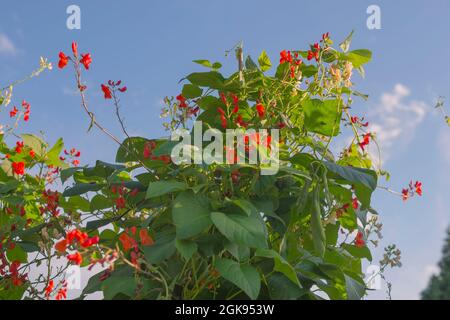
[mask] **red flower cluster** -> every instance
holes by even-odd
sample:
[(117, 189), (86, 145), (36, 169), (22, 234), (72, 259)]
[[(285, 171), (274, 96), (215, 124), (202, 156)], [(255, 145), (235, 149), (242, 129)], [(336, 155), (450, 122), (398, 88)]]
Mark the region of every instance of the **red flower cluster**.
[[(86, 233), (76, 229), (70, 231), (66, 234), (66, 238), (62, 240), (55, 244), (55, 249), (60, 252), (66, 252), (67, 247), (74, 243), (78, 243), (82, 248), (87, 248), (99, 243), (99, 236), (89, 237)], [(73, 262), (78, 265), (82, 264), (83, 258), (81, 253), (77, 251), (76, 253), (70, 254), (66, 257), (69, 261)]]
[(24, 146), (24, 142), (22, 141), (17, 141), (16, 144), (15, 152), (19, 154), (22, 153), (23, 148)]
[(110, 88), (107, 86), (103, 84), (101, 84), (101, 89), (103, 92), (105, 100), (106, 99), (110, 99), (112, 98), (112, 94)]
[(308, 50), (308, 55), (307, 57), (308, 61), (313, 59), (314, 58), (317, 62), (319, 58), (319, 55), (321, 48), (319, 44), (317, 43), (316, 43), (312, 46), (311, 50)]
[[(87, 54), (81, 54), (81, 58), (82, 57), (79, 61), (85, 68), (87, 70), (89, 70), (89, 67), (92, 62), (92, 59), (90, 53), (85, 53)], [(66, 56), (64, 52), (61, 51), (59, 54), (59, 59), (58, 66), (61, 70), (62, 69), (67, 65), (69, 60), (73, 60), (70, 57)], [(75, 61), (78, 61), (78, 50), (78, 46), (76, 42), (72, 42), (72, 48), (73, 54), (75, 58)]]
[(54, 288), (54, 281), (52, 280), (51, 279), (48, 283), (48, 284), (44, 291), (45, 295), (46, 298), (48, 299), (52, 292)]
[(360, 118), (356, 116), (352, 116), (351, 118), (351, 122), (352, 124), (356, 124), (361, 126), (363, 127), (367, 127), (369, 124), (369, 122), (365, 122), (364, 124), (363, 120), (364, 122), (364, 117)]
[(352, 206), (354, 210), (355, 208), (355, 210), (359, 208), (359, 203), (357, 198), (356, 197), (352, 199)]
[(360, 248), (365, 246), (365, 242), (363, 234), (361, 231), (358, 231), (356, 237), (354, 241), (355, 242), (355, 246), (359, 248)]
[[(67, 151), (67, 149), (64, 150), (64, 154), (68, 157), (72, 159), (71, 160), (72, 165), (77, 166), (81, 163), (80, 162), (78, 158), (81, 156), (81, 152), (78, 150), (74, 148), (73, 148), (69, 150), (71, 151)], [(64, 161), (68, 158), (61, 156), (59, 160)]]
[(367, 133), (363, 135), (363, 140), (360, 142), (359, 143), (360, 148), (364, 151), (366, 146), (369, 145), (371, 136), (371, 133)]
[(294, 53), (294, 57), (293, 59), (290, 51), (288, 51), (284, 50), (280, 52), (280, 64), (287, 63), (291, 64), (290, 69), (290, 76), (291, 78), (295, 78), (295, 74), (297, 67), (302, 63), (302, 59), (298, 59), (299, 56), (297, 52)]
[(41, 214), (48, 213), (49, 213), (54, 217), (58, 216), (60, 212), (58, 208), (59, 204), (59, 200), (60, 194), (58, 191), (45, 190), (43, 193), (43, 200), (45, 201), (45, 205), (46, 206), (38, 208), (40, 209)]
[(413, 185), (413, 182), (411, 181), (408, 187), (409, 188), (402, 189), (402, 197), (403, 201), (405, 201), (412, 197), (416, 194), (419, 196), (422, 196), (422, 182), (418, 181), (416, 181)]
[[(141, 254), (139, 251), (139, 247), (138, 242), (136, 239), (137, 233), (137, 228), (133, 226), (129, 229), (127, 229), (119, 236), (119, 240), (125, 253), (133, 249), (130, 254), (131, 258), (131, 262), (135, 265), (137, 265), (137, 261)], [(144, 246), (149, 246), (154, 244), (154, 242), (150, 235), (149, 236), (148, 231), (145, 227), (139, 230), (139, 242)]]
[(180, 108), (187, 108), (188, 104), (187, 106), (186, 99), (182, 96), (184, 95), (179, 94), (176, 98), (178, 100), (178, 104)]
[(67, 297), (67, 284), (65, 283), (63, 287), (59, 289), (55, 298), (56, 300), (60, 300), (68, 298)]
[[(67, 282), (64, 282), (63, 285), (58, 291), (55, 297), (55, 300), (59, 300), (66, 299), (67, 297)], [(51, 279), (48, 283), (47, 287), (45, 288), (44, 293), (46, 298), (49, 299), (50, 296), (54, 289), (54, 281), (52, 280)]]
[(255, 107), (256, 110), (260, 119), (264, 118), (265, 114), (265, 109), (264, 105), (263, 105), (260, 103), (258, 103)]
[(221, 121), (221, 125), (225, 130), (227, 127), (227, 118), (225, 114), (225, 111), (220, 107), (218, 107), (217, 110), (219, 112)]
[[(30, 115), (30, 104), (25, 100), (23, 100), (21, 106), (22, 104), (23, 114), (23, 118), (26, 123), (29, 119)], [(10, 118), (16, 117), (19, 111), (16, 106), (13, 106), (13, 109), (9, 112)]]
[(197, 116), (198, 112), (199, 112), (199, 108), (198, 106), (194, 107), (190, 107), (187, 102), (187, 99), (181, 94), (179, 94), (176, 98), (176, 99), (178, 102), (178, 104), (179, 108), (183, 109), (187, 109), (186, 110), (187, 115), (192, 116)]
[(104, 98), (107, 99), (112, 99), (113, 95), (112, 92), (116, 90), (123, 93), (123, 92), (127, 91), (127, 86), (119, 87), (123, 81), (119, 80), (117, 82), (110, 80), (109, 80), (107, 85), (103, 84), (101, 84), (101, 89), (104, 95)]
[(25, 163), (23, 162), (12, 162), (12, 168), (14, 173), (18, 175), (24, 175), (25, 173)]

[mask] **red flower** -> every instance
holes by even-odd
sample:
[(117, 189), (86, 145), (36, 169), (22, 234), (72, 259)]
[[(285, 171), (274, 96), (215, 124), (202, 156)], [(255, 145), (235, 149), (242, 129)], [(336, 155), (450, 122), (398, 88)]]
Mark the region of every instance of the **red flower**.
[(319, 59), (320, 46), (318, 43), (315, 43), (312, 49), (313, 50), (309, 50), (308, 53), (307, 59), (310, 60), (315, 57), (316, 61)]
[(94, 236), (94, 237), (86, 239), (86, 240), (81, 243), (81, 246), (85, 248), (86, 248), (99, 243), (99, 239), (100, 240), (98, 236)]
[(48, 283), (47, 287), (45, 289), (45, 296), (48, 298), (52, 292), (54, 287), (54, 281), (52, 280), (51, 279)]
[(259, 117), (262, 118), (265, 116), (265, 107), (261, 104), (260, 103), (255, 106), (257, 107), (255, 107)]
[(63, 288), (59, 289), (57, 294), (55, 298), (57, 300), (62, 300), (63, 298), (66, 299), (67, 297), (67, 288)]
[(292, 58), (291, 53), (292, 52), (284, 50), (280, 52), (280, 64), (282, 64), (286, 62), (290, 63), (292, 62)]
[(15, 105), (13, 108), (14, 109), (10, 111), (10, 116), (11, 118), (16, 116), (17, 112), (18, 114), (18, 110)]
[(116, 208), (119, 210), (125, 208), (126, 204), (126, 202), (124, 198), (122, 197), (118, 197), (120, 198), (117, 198), (115, 202), (116, 202)]
[(290, 68), (290, 76), (291, 78), (295, 78), (295, 74), (296, 68), (293, 64)]
[(181, 94), (176, 97), (176, 98), (179, 102), (179, 107), (181, 108), (185, 108), (187, 107), (186, 100)]
[(139, 231), (140, 242), (141, 240), (142, 245), (146, 246), (153, 245), (154, 243), (153, 239), (149, 236), (147, 229), (144, 228)]
[(35, 152), (32, 150), (30, 150), (29, 154), (31, 158), (34, 158), (35, 156)]
[(359, 248), (364, 247), (365, 245), (364, 236), (363, 238), (363, 233), (360, 231), (358, 231), (358, 232), (355, 239), (355, 246)]
[(86, 53), (88, 54), (82, 54), (82, 59), (80, 61), (84, 66), (86, 70), (89, 70), (89, 66), (92, 62), (92, 59), (90, 53)]
[(23, 100), (22, 102), (22, 106), (25, 110), (24, 115), (24, 121), (28, 121), (29, 120), (30, 110), (30, 105), (27, 101)]
[(16, 141), (16, 145), (15, 152), (17, 153), (21, 153), (22, 151), (23, 146), (24, 148), (24, 143), (19, 141), (17, 143)]
[(117, 89), (121, 92), (123, 92), (127, 91), (127, 87), (125, 86), (121, 88), (119, 88)]
[(422, 183), (420, 181), (416, 181), (414, 186), (415, 188), (416, 195), (417, 194), (420, 196), (422, 196)]
[(357, 198), (353, 198), (352, 201), (352, 205), (353, 209), (358, 209), (359, 207), (358, 199)]
[(75, 57), (79, 56), (78, 55), (77, 43), (76, 42), (72, 42), (72, 51)]
[(137, 248), (137, 244), (135, 240), (126, 233), (124, 231), (119, 237), (120, 242), (122, 243), (123, 249), (126, 252), (130, 250), (132, 248)]
[(232, 96), (234, 107), (232, 112), (235, 113), (237, 113), (239, 110), (239, 106), (238, 104), (239, 100), (237, 96), (236, 95), (232, 95)]
[(78, 265), (82, 265), (81, 264), (83, 260), (82, 255), (78, 252), (76, 252), (76, 253), (68, 255), (67, 258), (69, 261), (73, 262)]
[(222, 92), (219, 94), (222, 101), (226, 106), (228, 104), (227, 101), (225, 94)]
[(60, 241), (55, 244), (55, 249), (60, 252), (65, 252), (67, 248), (68, 242), (66, 239), (64, 239)]
[(402, 189), (402, 197), (403, 201), (406, 201), (409, 197), (409, 190), (407, 189)]
[(58, 67), (61, 69), (63, 69), (67, 64), (69, 60), (69, 57), (68, 57), (62, 52), (59, 53), (59, 58)]
[(24, 162), (13, 162), (12, 165), (13, 170), (15, 174), (20, 175), (24, 175), (25, 173), (25, 166)]
[(74, 229), (67, 233), (66, 238), (67, 242), (70, 244), (75, 240), (76, 240), (80, 243), (84, 242), (88, 237), (89, 236), (85, 233), (77, 229)]
[(238, 115), (236, 118), (235, 122), (240, 126), (245, 128), (248, 126), (248, 122), (247, 124), (244, 120), (243, 122), (243, 119), (241, 115)]
[(103, 84), (101, 84), (101, 90), (102, 90), (104, 94), (104, 98), (107, 99), (111, 99), (112, 97), (111, 91), (109, 87)]
[(371, 136), (371, 133), (366, 133), (368, 134), (364, 134), (363, 139), (363, 141), (359, 143), (359, 145), (363, 151), (365, 150), (365, 146), (369, 145)]

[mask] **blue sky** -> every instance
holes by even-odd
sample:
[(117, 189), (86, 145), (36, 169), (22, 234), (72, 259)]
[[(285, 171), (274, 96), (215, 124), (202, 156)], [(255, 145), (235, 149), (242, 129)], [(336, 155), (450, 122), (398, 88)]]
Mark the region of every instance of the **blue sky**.
[[(399, 198), (380, 190), (373, 200), (384, 226), (384, 238), (381, 244), (395, 243), (402, 249), (403, 267), (386, 274), (393, 284), (393, 298), (416, 299), (431, 273), (435, 271), (450, 214), (447, 204), (450, 186), (450, 130), (433, 107), (438, 95), (449, 95), (450, 75), (446, 61), (450, 47), (448, 31), (450, 27), (450, 3), (444, 0), (424, 1), (295, 1), (282, 3), (273, 1), (116, 1), (17, 1), (3, 4), (0, 25), (0, 82), (2, 86), (27, 74), (37, 66), (39, 57), (44, 56), (56, 63), (59, 50), (70, 51), (70, 42), (79, 41), (80, 52), (91, 52), (94, 61), (85, 76), (88, 86), (96, 88), (108, 79), (121, 79), (130, 88), (122, 100), (127, 125), (131, 133), (152, 137), (164, 135), (159, 117), (162, 97), (175, 94), (181, 89), (177, 80), (200, 67), (190, 62), (196, 58), (223, 62), (225, 71), (234, 71), (234, 58), (225, 58), (224, 52), (243, 39), (245, 53), (257, 57), (264, 48), (276, 62), (279, 50), (305, 48), (307, 44), (314, 42), (326, 31), (330, 31), (333, 39), (339, 43), (351, 30), (355, 30), (352, 48), (367, 48), (373, 50), (373, 60), (366, 68), (366, 79), (355, 76), (354, 81), (359, 90), (370, 95), (369, 102), (356, 101), (353, 112), (367, 115), (377, 130), (384, 150), (385, 168), (392, 173), (392, 181), (383, 184), (400, 191), (411, 179), (423, 181), (424, 196), (404, 203)], [(97, 158), (113, 161), (116, 147), (108, 138), (95, 131), (86, 133), (89, 121), (79, 108), (79, 98), (73, 94), (73, 79), (68, 70), (56, 70), (15, 88), (16, 103), (25, 98), (32, 104), (31, 122), (21, 130), (33, 132), (43, 129), (51, 142), (63, 136), (68, 147), (76, 147), (83, 152), (82, 163), (91, 163)], [(111, 106), (97, 93), (90, 93), (89, 102), (98, 119), (120, 135), (113, 119)], [(66, 7), (75, 3), (81, 7), (81, 30), (67, 30), (66, 25)], [(372, 3), (381, 8), (381, 30), (369, 30), (366, 26), (366, 9)], [(385, 298), (383, 289), (370, 294), (370, 298)], [(2, 122), (6, 121), (7, 113), (0, 114)]]

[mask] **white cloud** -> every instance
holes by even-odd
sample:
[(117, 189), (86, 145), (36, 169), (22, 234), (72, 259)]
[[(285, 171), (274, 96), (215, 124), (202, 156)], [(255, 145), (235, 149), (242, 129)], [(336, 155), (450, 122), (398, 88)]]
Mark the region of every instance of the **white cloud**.
[(14, 44), (5, 34), (1, 33), (0, 34), (0, 54), (12, 55), (16, 54), (17, 50)]
[[(386, 161), (399, 146), (404, 147), (411, 142), (416, 128), (424, 119), (428, 110), (431, 108), (423, 101), (409, 100), (407, 98), (411, 93), (410, 89), (401, 83), (396, 84), (391, 92), (386, 92), (381, 95), (379, 103), (378, 102), (369, 114), (369, 118), (371, 122), (369, 129), (372, 132), (376, 133), (377, 141), (381, 148), (382, 160)], [(375, 153), (372, 146), (371, 153)], [(378, 157), (372, 157), (375, 159)]]

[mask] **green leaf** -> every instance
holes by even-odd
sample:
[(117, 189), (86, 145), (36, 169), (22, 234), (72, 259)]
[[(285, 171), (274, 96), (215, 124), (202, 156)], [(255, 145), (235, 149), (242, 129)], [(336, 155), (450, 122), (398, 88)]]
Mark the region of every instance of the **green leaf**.
[(274, 300), (288, 300), (297, 299), (309, 292), (307, 290), (303, 289), (296, 285), (294, 283), (281, 273), (276, 272), (271, 275), (268, 280), (268, 286), (270, 298)]
[(263, 226), (261, 220), (254, 216), (246, 216), (239, 214), (226, 214), (219, 212), (211, 212), (211, 218), (214, 224), (217, 228), (228, 240), (241, 245), (246, 245), (253, 248), (266, 248), (267, 246), (264, 224)]
[(16, 242), (16, 244), (20, 246), (25, 252), (30, 253), (38, 251), (40, 251), (40, 250), (39, 246), (35, 243), (27, 241), (22, 241), (24, 242)]
[(79, 183), (81, 184), (77, 184), (72, 187), (65, 189), (62, 195), (65, 197), (69, 197), (83, 194), (88, 192), (101, 190), (102, 186), (95, 183)]
[(199, 64), (208, 68), (212, 68), (212, 65), (210, 61), (208, 60), (200, 59), (202, 60), (193, 60), (193, 62)]
[(289, 264), (283, 257), (279, 255), (276, 251), (267, 249), (259, 249), (255, 252), (255, 256), (270, 258), (274, 260), (274, 270), (279, 272), (283, 274), (290, 280), (299, 287), (301, 286), (297, 276), (297, 272), (295, 271), (294, 267)]
[(326, 244), (326, 238), (322, 222), (321, 208), (319, 200), (319, 191), (320, 193), (319, 185), (317, 185), (314, 190), (314, 201), (312, 210), (311, 215), (311, 231), (313, 239), (314, 247), (318, 254), (323, 257), (325, 252)]
[(248, 55), (245, 61), (245, 68), (248, 70), (253, 70), (251, 71), (258, 70), (258, 67), (251, 57)]
[(115, 297), (119, 294), (123, 294), (131, 298), (133, 298), (136, 294), (136, 287), (137, 283), (134, 277), (111, 276), (102, 282), (102, 288), (104, 299), (109, 300), (113, 299)]
[(61, 166), (62, 162), (60, 159), (60, 154), (62, 150), (64, 147), (64, 143), (62, 138), (59, 138), (58, 140), (53, 147), (49, 150), (45, 156), (46, 159), (45, 162), (47, 165), (60, 166)]
[(165, 141), (156, 147), (152, 154), (155, 156), (168, 155), (170, 155), (172, 151), (172, 149), (180, 142), (178, 141), (174, 141), (169, 140)]
[(144, 146), (148, 141), (148, 139), (141, 137), (131, 137), (124, 140), (116, 153), (116, 157), (115, 161), (119, 163), (124, 163), (128, 162), (137, 161), (143, 157), (143, 152)]
[(219, 73), (215, 71), (211, 71), (209, 72), (192, 73), (186, 77), (192, 84), (202, 87), (209, 87), (213, 89), (221, 89), (224, 85), (225, 78)]
[(354, 50), (349, 52), (346, 59), (351, 62), (352, 62), (354, 68), (358, 68), (367, 63), (371, 60), (372, 55), (371, 51), (370, 51), (366, 49), (360, 49), (358, 50)]
[(230, 201), (232, 203), (238, 207), (248, 216), (250, 216), (258, 213), (258, 209), (249, 201), (244, 199), (234, 199)]
[(370, 251), (368, 247), (367, 246), (359, 247), (345, 243), (344, 242), (341, 246), (347, 251), (354, 257), (362, 259), (362, 258), (366, 258), (368, 261), (372, 261), (372, 256)]
[(308, 65), (303, 63), (300, 65), (300, 69), (302, 73), (302, 75), (303, 77), (308, 78), (313, 76), (318, 72), (318, 68), (317, 67), (313, 65)]
[(3, 184), (2, 182), (0, 185), (0, 194), (5, 194), (17, 189), (21, 184), (21, 182), (17, 180), (11, 180)]
[(173, 202), (172, 212), (172, 216), (176, 229), (177, 239), (184, 239), (192, 237), (202, 232), (212, 224), (211, 221), (208, 201), (206, 197), (201, 195), (196, 195), (191, 191), (185, 191), (178, 195)]
[(107, 225), (111, 223), (120, 219), (120, 216), (117, 217), (95, 220), (87, 222), (86, 227), (87, 230), (95, 230), (99, 228)]
[(155, 182), (150, 182), (147, 191), (146, 195), (146, 199), (157, 197), (170, 193), (174, 192), (183, 191), (187, 189), (187, 185), (183, 182), (175, 181), (157, 181)]
[(8, 259), (10, 262), (17, 261), (21, 263), (26, 263), (27, 261), (27, 254), (20, 246), (16, 245), (13, 249), (9, 249), (7, 250), (6, 255)]
[(182, 92), (182, 96), (187, 99), (191, 99), (196, 98), (202, 95), (203, 90), (197, 86), (192, 84), (185, 84), (183, 87)]
[(31, 148), (35, 153), (37, 157), (43, 157), (45, 153), (48, 146), (49, 145), (45, 142), (39, 137), (35, 135), (31, 134), (22, 134), (21, 136), (25, 146), (27, 146)]
[(266, 71), (270, 69), (272, 65), (270, 59), (265, 50), (263, 50), (258, 58), (258, 63), (260, 67), (261, 71), (265, 72)]
[(164, 260), (170, 258), (175, 252), (175, 239), (173, 235), (165, 235), (159, 238), (156, 238), (154, 245), (144, 247), (143, 251), (146, 259), (149, 263), (155, 264), (159, 264)]
[(98, 194), (93, 197), (90, 203), (90, 210), (93, 211), (101, 210), (109, 208), (113, 207), (112, 206), (112, 200), (102, 195)]
[(198, 247), (196, 243), (192, 241), (186, 240), (182, 240), (176, 239), (175, 244), (176, 248), (186, 261), (190, 259), (195, 252), (197, 251)]
[(358, 199), (362, 203), (362, 207), (366, 208), (370, 206), (370, 200), (372, 193), (377, 187), (377, 177), (376, 173), (372, 170), (366, 169), (347, 166), (341, 166), (333, 162), (325, 161), (324, 163), (328, 170), (349, 183), (355, 187), (355, 192)]
[(340, 129), (340, 123), (342, 112), (340, 106), (340, 100), (324, 100), (324, 101), (317, 99), (307, 99), (302, 105), (304, 111), (305, 117), (304, 123), (307, 130), (327, 136), (338, 136)]
[(339, 46), (344, 53), (348, 52), (348, 51), (350, 47), (350, 43), (351, 43), (354, 32), (354, 30), (351, 31), (351, 32)]
[(359, 300), (364, 296), (365, 292), (365, 287), (364, 283), (361, 279), (357, 280), (354, 278), (344, 273), (347, 296), (349, 300)]
[(259, 273), (255, 268), (249, 265), (242, 265), (232, 260), (228, 259), (218, 259), (215, 263), (215, 267), (222, 277), (227, 280), (231, 282), (246, 293), (252, 300), (257, 299), (260, 291), (261, 282)]
[(60, 174), (60, 178), (63, 185), (70, 177), (72, 177), (73, 176), (75, 172), (82, 170), (82, 168), (78, 167), (72, 167), (65, 169), (61, 170)]

